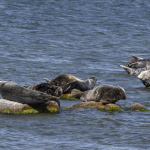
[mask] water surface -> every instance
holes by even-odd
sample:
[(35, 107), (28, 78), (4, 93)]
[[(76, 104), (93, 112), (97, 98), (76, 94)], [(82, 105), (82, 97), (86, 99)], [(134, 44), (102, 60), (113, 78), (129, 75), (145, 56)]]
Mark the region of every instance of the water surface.
[[(17, 0), (9, 1), (2, 0), (0, 3), (0, 60), (1, 67), (0, 72), (0, 80), (14, 81), (21, 85), (27, 85), (42, 82), (44, 82), (44, 77), (53, 78), (61, 74), (67, 73), (72, 74), (84, 80), (94, 75), (98, 80), (96, 86), (103, 84), (109, 84), (121, 86), (126, 90), (127, 99), (118, 101), (118, 105), (131, 105), (135, 103), (139, 103), (150, 109), (149, 94), (149, 89), (145, 89), (144, 85), (136, 78), (128, 75), (120, 66), (121, 64), (125, 65), (131, 58), (130, 53), (141, 57), (148, 58), (150, 45), (149, 41), (150, 37), (150, 2), (147, 0), (143, 1), (139, 0), (126, 1), (116, 0), (109, 1), (99, 0), (66, 0), (62, 1), (58, 0), (34, 0), (30, 1), (24, 0), (21, 1)], [(138, 150), (149, 149), (150, 145), (150, 136), (149, 132), (150, 124), (150, 112), (136, 112), (132, 111), (114, 112), (100, 111), (96, 109), (75, 109), (66, 110), (65, 107), (73, 105), (80, 102), (80, 100), (61, 100), (61, 112), (56, 114), (32, 114), (24, 115), (0, 114), (1, 133), (0, 140), (1, 142), (0, 149), (12, 149), (16, 150), (27, 149), (45, 150), (54, 149), (66, 149), (64, 150), (76, 149), (80, 150), (89, 149), (96, 150), (101, 149)]]

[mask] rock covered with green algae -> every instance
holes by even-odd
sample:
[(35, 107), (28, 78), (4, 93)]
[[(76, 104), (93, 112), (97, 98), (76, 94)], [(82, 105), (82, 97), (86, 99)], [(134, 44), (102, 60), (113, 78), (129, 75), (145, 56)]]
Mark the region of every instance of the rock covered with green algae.
[(149, 111), (149, 109), (148, 109), (144, 106), (140, 104), (134, 104), (129, 107), (131, 110), (138, 111)]
[[(100, 102), (97, 102), (91, 101), (89, 102), (84, 102), (73, 105), (72, 108), (84, 108), (88, 107), (95, 108), (102, 110), (111, 110), (112, 111), (117, 110), (122, 111), (123, 109), (119, 106), (115, 104), (108, 104), (104, 105)], [(69, 106), (68, 108), (70, 108)]]
[(69, 94), (64, 94), (59, 98), (62, 99), (75, 99), (77, 98), (73, 98), (69, 97)]
[(11, 101), (4, 99), (0, 99), (0, 113), (7, 113), (22, 114), (34, 113), (49, 112), (59, 112), (60, 110), (60, 108), (57, 102), (53, 101), (49, 101), (43, 104), (34, 105), (30, 106), (26, 104), (22, 104), (17, 102)]
[(122, 111), (126, 110), (141, 111), (149, 111), (147, 108), (140, 104), (134, 104), (125, 108), (122, 107), (116, 104), (110, 104), (112, 103), (104, 105), (100, 102), (97, 102), (92, 101), (88, 102), (84, 102), (75, 104), (76, 105), (65, 107), (69, 109), (72, 108), (88, 108), (86, 107), (92, 108), (96, 108), (100, 110), (113, 111)]

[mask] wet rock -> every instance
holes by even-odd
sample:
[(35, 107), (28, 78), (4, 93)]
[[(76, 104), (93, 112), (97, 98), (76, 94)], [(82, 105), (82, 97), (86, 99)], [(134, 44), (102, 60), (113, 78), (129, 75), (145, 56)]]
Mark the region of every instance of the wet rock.
[(140, 111), (149, 111), (146, 107), (140, 104), (134, 104), (129, 107), (131, 110)]
[(104, 105), (100, 102), (97, 102), (91, 101), (89, 102), (84, 102), (73, 105), (72, 108), (84, 108), (88, 107), (95, 108), (103, 110), (123, 110), (121, 107), (115, 104), (108, 104)]
[(4, 99), (0, 99), (0, 113), (14, 113), (21, 114), (34, 113), (49, 112), (59, 112), (60, 110), (59, 104), (57, 102), (53, 101), (49, 101), (43, 104), (33, 105), (29, 105), (16, 102)]
[(60, 99), (75, 99), (77, 98), (72, 98), (68, 96), (71, 94), (65, 94), (61, 95)]

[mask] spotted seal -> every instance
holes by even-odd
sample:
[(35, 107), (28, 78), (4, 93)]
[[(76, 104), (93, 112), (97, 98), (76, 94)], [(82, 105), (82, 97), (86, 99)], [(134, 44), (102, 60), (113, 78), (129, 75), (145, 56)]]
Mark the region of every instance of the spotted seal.
[(90, 90), (84, 92), (80, 92), (77, 90), (72, 91), (72, 93), (68, 96), (78, 98), (83, 101), (85, 102), (89, 101), (102, 102), (102, 104), (114, 103), (118, 101), (119, 100), (123, 99), (124, 100), (126, 99), (126, 95), (125, 90), (121, 87), (111, 85), (103, 84), (104, 85), (99, 85), (99, 86), (91, 90)]
[(67, 94), (71, 92), (73, 89), (77, 89), (81, 91), (85, 91), (93, 89), (94, 85), (95, 86), (97, 79), (95, 77), (91, 77), (84, 81), (72, 75), (68, 74), (62, 74), (64, 75), (59, 75), (59, 76), (52, 80), (50, 80), (46, 78), (46, 80), (48, 83), (53, 85), (53, 84), (57, 86), (61, 86), (62, 90), (63, 88), (63, 93), (67, 93)]
[(58, 97), (46, 94), (46, 93), (34, 90), (29, 89), (21, 86), (12, 81), (0, 81), (0, 93), (4, 99), (10, 100), (21, 103), (26, 104), (38, 104), (45, 103), (45, 102), (54, 100), (57, 101), (58, 99)]

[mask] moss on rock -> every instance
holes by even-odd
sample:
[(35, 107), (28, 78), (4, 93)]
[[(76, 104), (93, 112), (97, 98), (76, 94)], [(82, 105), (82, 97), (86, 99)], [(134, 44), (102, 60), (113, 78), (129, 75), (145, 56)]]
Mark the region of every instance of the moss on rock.
[(115, 104), (108, 104), (98, 107), (98, 109), (110, 111), (123, 111), (123, 109), (119, 106)]
[(76, 108), (86, 108), (87, 107), (96, 108), (100, 110), (104, 110), (115, 111), (119, 111), (117, 110), (122, 111), (124, 110), (119, 106), (115, 104), (108, 104), (104, 105), (100, 102), (97, 102), (91, 101), (89, 102), (84, 102), (76, 104), (71, 107)]
[(59, 112), (60, 110), (60, 108), (57, 102), (53, 101), (49, 101), (43, 104), (34, 105), (30, 106), (26, 104), (22, 104), (17, 102), (11, 101), (4, 99), (0, 99), (0, 113), (8, 113), (21, 114), (36, 113), (48, 112), (49, 113)]
[(64, 94), (59, 98), (62, 99), (75, 99), (77, 98), (73, 98), (69, 97), (69, 94)]
[(149, 111), (149, 109), (148, 109), (142, 105), (140, 104), (134, 104), (129, 107), (131, 110), (138, 111)]

